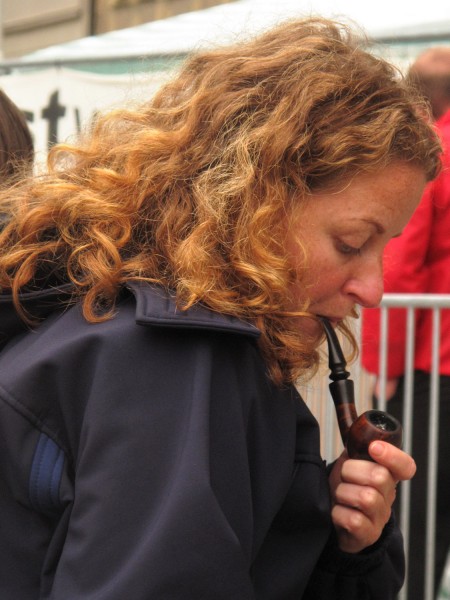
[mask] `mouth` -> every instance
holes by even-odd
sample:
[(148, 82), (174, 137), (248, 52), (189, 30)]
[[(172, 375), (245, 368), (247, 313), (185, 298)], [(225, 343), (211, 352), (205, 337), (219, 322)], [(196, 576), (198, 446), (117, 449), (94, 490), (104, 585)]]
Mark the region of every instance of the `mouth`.
[(318, 315), (319, 319), (322, 320), (326, 320), (335, 328), (343, 321), (343, 317), (335, 317), (323, 315)]

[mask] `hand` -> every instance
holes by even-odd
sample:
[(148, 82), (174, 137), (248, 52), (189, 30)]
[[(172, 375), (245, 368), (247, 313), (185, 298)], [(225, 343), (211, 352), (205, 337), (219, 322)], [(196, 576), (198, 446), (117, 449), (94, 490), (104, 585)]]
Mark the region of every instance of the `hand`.
[(416, 469), (415, 461), (408, 454), (386, 442), (374, 441), (369, 445), (369, 455), (377, 462), (349, 459), (345, 450), (336, 462), (329, 479), (332, 499), (332, 520), (338, 536), (339, 546), (345, 552), (356, 553), (373, 544), (378, 540), (391, 514), (391, 508), (396, 496), (396, 486), (399, 481), (409, 480), (414, 476)]
[[(386, 384), (385, 393), (386, 401), (388, 401), (393, 397), (396, 392), (399, 382), (399, 378), (389, 378), (386, 380)], [(377, 378), (374, 389), (374, 394), (378, 399), (380, 396), (380, 391), (381, 387), (379, 378)]]

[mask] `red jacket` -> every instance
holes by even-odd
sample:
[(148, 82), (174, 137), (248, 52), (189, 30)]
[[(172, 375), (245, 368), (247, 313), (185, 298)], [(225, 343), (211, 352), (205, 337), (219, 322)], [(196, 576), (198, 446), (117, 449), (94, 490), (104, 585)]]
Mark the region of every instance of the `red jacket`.
[[(385, 293), (425, 293), (450, 294), (450, 110), (435, 123), (442, 137), (444, 149), (443, 171), (435, 181), (428, 185), (422, 200), (401, 236), (390, 241), (385, 250), (384, 261)], [(403, 375), (405, 362), (405, 341), (406, 311), (402, 309), (390, 309), (389, 314), (389, 333), (388, 378)], [(379, 351), (378, 341), (379, 333), (379, 309), (364, 309), (363, 313), (362, 334), (362, 364), (369, 372), (378, 373)], [(416, 326), (414, 368), (431, 373), (431, 334), (432, 310), (416, 310)], [(450, 310), (442, 310), (440, 350), (440, 374), (450, 375)]]

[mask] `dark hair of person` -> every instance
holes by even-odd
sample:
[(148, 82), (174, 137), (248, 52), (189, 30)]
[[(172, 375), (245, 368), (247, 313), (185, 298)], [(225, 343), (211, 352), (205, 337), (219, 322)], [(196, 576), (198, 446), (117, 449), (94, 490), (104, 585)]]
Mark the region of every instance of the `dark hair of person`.
[(14, 181), (29, 173), (34, 160), (34, 150), (32, 137), (23, 113), (7, 95), (0, 89), (0, 186), (10, 185)]
[(408, 72), (408, 78), (416, 86), (429, 102), (431, 107), (433, 118), (438, 119), (450, 109), (450, 46), (437, 46), (429, 48), (420, 54), (411, 66)]

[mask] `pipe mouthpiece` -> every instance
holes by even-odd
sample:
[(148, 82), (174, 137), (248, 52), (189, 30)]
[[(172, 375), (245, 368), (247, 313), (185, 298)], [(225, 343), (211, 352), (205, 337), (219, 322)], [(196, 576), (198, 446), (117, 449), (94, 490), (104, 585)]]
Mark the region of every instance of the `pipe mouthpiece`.
[(330, 374), (329, 376), (332, 381), (336, 381), (346, 379), (351, 375), (346, 369), (347, 364), (341, 347), (335, 331), (329, 320), (324, 317), (319, 317), (323, 325), (328, 345), (328, 354)]

